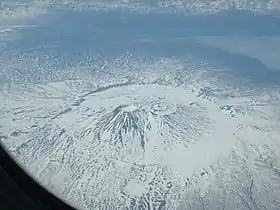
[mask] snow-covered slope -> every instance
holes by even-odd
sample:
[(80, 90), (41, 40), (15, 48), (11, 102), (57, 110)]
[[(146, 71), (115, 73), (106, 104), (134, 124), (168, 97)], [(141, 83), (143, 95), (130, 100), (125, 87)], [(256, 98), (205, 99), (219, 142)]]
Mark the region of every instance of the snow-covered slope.
[(74, 67), (64, 74), (62, 68), (57, 75), (45, 72), (45, 82), (9, 84), (2, 81), (0, 115), (1, 141), (22, 164), (42, 183), (49, 189), (69, 202), (86, 209), (226, 209), (278, 209), (280, 200), (279, 149), (279, 114), (280, 108), (278, 89), (250, 89), (240, 82), (238, 90), (232, 86), (230, 81), (224, 81), (208, 69), (204, 72), (203, 67), (167, 58), (145, 60), (125, 55), (114, 59), (109, 59), (99, 64), (103, 67), (101, 71), (89, 71), (90, 66), (79, 63), (79, 71)]

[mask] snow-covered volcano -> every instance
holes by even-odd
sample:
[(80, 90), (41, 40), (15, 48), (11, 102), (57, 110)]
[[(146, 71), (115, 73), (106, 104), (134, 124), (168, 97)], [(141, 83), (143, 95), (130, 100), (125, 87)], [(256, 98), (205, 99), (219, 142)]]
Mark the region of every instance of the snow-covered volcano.
[[(86, 121), (92, 121), (83, 136), (91, 139), (102, 148), (106, 145), (111, 147), (112, 151), (111, 154), (118, 158), (120, 153), (125, 153), (130, 156), (126, 161), (132, 162), (135, 161), (140, 164), (150, 164), (158, 162), (162, 152), (178, 144), (186, 147), (191, 143), (196, 141), (205, 134), (206, 129), (210, 122), (207, 116), (207, 111), (200, 107), (190, 106), (188, 97), (189, 92), (183, 89), (174, 88), (170, 86), (163, 86), (151, 84), (149, 85), (130, 85), (119, 88), (108, 89), (93, 95), (88, 95), (80, 106), (94, 113)], [(176, 99), (176, 92), (187, 95), (185, 99)], [(154, 157), (147, 158), (151, 153)], [(195, 95), (190, 95), (189, 97), (195, 97)]]

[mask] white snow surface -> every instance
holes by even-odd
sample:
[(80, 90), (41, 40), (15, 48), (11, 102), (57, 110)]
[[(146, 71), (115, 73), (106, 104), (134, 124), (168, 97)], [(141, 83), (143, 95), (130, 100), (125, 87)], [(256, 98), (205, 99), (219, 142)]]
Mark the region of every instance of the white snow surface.
[[(37, 180), (53, 193), (79, 209), (243, 209), (280, 209), (280, 94), (279, 87), (273, 86), (261, 87), (248, 85), (248, 81), (235, 80), (226, 74), (226, 70), (213, 68), (205, 61), (198, 63), (192, 60), (161, 57), (150, 58), (135, 56), (130, 53), (109, 58), (94, 51), (77, 63), (65, 61), (56, 54), (52, 55), (49, 51), (43, 56), (30, 52), (1, 53), (0, 72), (0, 141), (23, 167)], [(118, 11), (130, 11), (140, 14), (169, 13), (183, 15), (206, 14), (235, 9), (266, 14), (272, 14), (280, 9), (280, 0), (191, 0), (187, 1), (179, 0), (122, 0), (118, 1), (104, 0), (21, 0), (11, 1), (5, 0), (0, 2), (0, 48), (5, 49), (7, 42), (17, 38), (21, 34), (16, 32), (28, 27), (36, 27), (36, 20), (51, 11), (79, 10)], [(267, 44), (267, 38), (258, 38), (258, 47), (252, 39), (250, 47), (239, 48), (252, 37), (239, 41), (218, 37), (198, 37), (202, 43), (240, 53), (262, 60), (268, 67), (278, 66), (277, 53), (271, 57), (271, 49)], [(262, 49), (270, 56), (266, 57), (254, 49)], [(274, 52), (279, 52), (278, 48), (273, 40)], [(44, 46), (48, 50), (52, 46)]]
[(280, 156), (279, 90), (270, 88), (249, 88), (240, 82), (238, 90), (228, 81), (224, 81), (216, 75), (215, 71), (202, 65), (194, 65), (189, 61), (181, 62), (175, 59), (145, 59), (124, 55), (122, 58), (107, 60), (108, 66), (98, 73), (88, 71), (89, 66), (84, 68), (79, 63), (79, 72), (69, 69), (67, 74), (61, 72), (49, 79), (46, 71), (45, 82), (29, 83), (2, 83), (0, 98), (0, 137), (5, 146), (28, 171), (47, 188), (70, 203), (84, 209), (221, 209), (227, 207), (231, 209), (279, 209), (280, 193), (280, 176), (279, 172)]

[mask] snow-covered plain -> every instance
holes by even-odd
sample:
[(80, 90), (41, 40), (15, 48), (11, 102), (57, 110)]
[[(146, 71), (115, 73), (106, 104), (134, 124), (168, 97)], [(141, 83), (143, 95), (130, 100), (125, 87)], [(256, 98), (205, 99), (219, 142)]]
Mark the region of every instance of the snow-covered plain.
[(152, 60), (145, 63), (131, 57), (126, 57), (121, 60), (108, 61), (108, 66), (101, 74), (92, 73), (85, 76), (83, 70), (70, 79), (58, 80), (37, 84), (2, 85), (1, 90), (1, 134), (1, 140), (16, 158), (21, 163), (46, 187), (70, 202), (86, 209), (113, 209), (117, 208), (148, 209), (148, 205), (152, 209), (198, 208), (219, 209), (228, 205), (232, 208), (260, 208), (277, 209), (279, 205), (279, 134), (280, 130), (279, 111), (279, 92), (271, 89), (261, 90), (251, 90), (240, 84), (239, 90), (209, 75), (212, 70), (202, 66), (180, 66), (176, 60), (162, 58), (160, 61)]
[[(101, 17), (77, 12), (68, 23), (64, 16), (57, 18), (57, 24), (47, 25), (45, 30), (35, 21), (21, 19), (23, 24), (34, 26), (17, 33), (7, 29), (15, 19), (11, 18), (5, 30), (15, 35), (14, 39), (0, 36), (3, 46), (0, 57), (0, 140), (20, 164), (44, 186), (67, 202), (80, 209), (257, 209), (280, 209), (280, 92), (278, 79), (266, 80), (280, 75), (261, 68), (249, 69), (250, 75), (243, 72), (245, 68), (255, 66), (247, 56), (235, 67), (229, 60), (237, 61), (235, 55), (213, 56), (212, 43), (207, 42), (218, 38), (203, 36), (206, 31), (198, 26), (193, 30), (201, 35), (181, 38), (173, 33), (161, 34), (148, 25), (137, 25), (141, 30), (135, 32), (132, 23), (126, 31), (118, 15), (107, 18), (117, 20), (113, 28), (100, 24), (109, 20), (103, 20), (86, 22), (85, 17)], [(113, 5), (112, 1), (70, 2), (64, 0), (52, 5), (62, 8), (61, 3), (83, 10), (85, 2), (96, 8)], [(235, 6), (240, 5), (246, 9), (261, 7), (263, 12), (272, 5), (277, 5), (277, 1), (270, 1), (266, 4), (250, 1), (236, 1)], [(233, 1), (209, 1), (207, 5), (203, 2), (193, 1), (202, 11), (205, 7), (212, 11), (213, 5), (231, 5)], [(139, 3), (141, 1), (123, 1), (114, 4), (119, 6)], [(265, 40), (270, 36), (279, 35), (277, 31), (270, 31)], [(73, 19), (84, 20), (84, 25), (75, 31), (80, 22)], [(254, 53), (255, 59), (261, 58), (261, 53)], [(145, 19), (137, 18), (133, 19), (139, 23)], [(39, 2), (40, 8), (44, 8), (44, 1)], [(173, 24), (174, 28), (179, 30), (181, 26)], [(153, 7), (162, 9), (156, 2)], [(245, 50), (234, 50), (236, 54)], [(25, 36), (30, 38), (22, 43)], [(62, 26), (59, 18), (65, 21)], [(64, 34), (63, 39), (58, 33)], [(156, 22), (161, 20), (150, 19)]]

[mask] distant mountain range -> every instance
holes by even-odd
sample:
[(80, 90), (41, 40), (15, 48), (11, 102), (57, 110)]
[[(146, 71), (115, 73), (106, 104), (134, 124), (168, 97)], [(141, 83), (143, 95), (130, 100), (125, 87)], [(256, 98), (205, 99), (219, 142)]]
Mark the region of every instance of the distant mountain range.
[(142, 0), (121, 0), (117, 1), (109, 0), (105, 0), (101, 1), (97, 0), (35, 0), (19, 0), (13, 1), (3, 0), (0, 5), (0, 16), (2, 19), (0, 22), (1, 27), (1, 21), (9, 20), (7, 18), (31, 18), (44, 13), (47, 12), (48, 8), (71, 9), (82, 9), (105, 10), (109, 10), (126, 9), (142, 13), (153, 12), (172, 12), (179, 12), (187, 14), (198, 14), (218, 12), (220, 11), (236, 9), (241, 10), (247, 10), (262, 13), (272, 13), (280, 10), (280, 4), (278, 0), (222, 0), (213, 0), (209, 1), (199, 0), (158, 0), (154, 1)]

